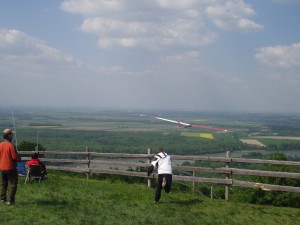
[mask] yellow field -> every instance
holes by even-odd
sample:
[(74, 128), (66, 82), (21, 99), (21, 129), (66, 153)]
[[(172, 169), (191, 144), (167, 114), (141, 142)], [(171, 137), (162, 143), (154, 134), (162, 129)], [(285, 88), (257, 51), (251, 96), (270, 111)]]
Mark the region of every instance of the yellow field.
[(181, 132), (181, 136), (193, 137), (204, 138), (208, 139), (212, 139), (214, 138), (212, 134), (210, 133), (195, 133), (185, 132)]

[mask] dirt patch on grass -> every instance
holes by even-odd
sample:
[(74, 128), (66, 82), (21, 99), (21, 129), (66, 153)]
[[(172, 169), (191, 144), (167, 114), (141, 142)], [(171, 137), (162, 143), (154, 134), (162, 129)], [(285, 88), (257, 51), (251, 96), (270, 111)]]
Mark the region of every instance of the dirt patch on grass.
[(253, 139), (240, 139), (241, 142), (251, 145), (257, 145), (255, 146), (265, 147), (265, 145), (257, 140)]

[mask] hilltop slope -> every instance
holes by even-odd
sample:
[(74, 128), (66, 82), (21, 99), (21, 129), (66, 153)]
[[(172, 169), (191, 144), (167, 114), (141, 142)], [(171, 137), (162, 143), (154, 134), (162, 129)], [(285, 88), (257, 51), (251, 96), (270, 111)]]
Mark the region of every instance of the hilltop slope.
[(69, 173), (49, 171), (49, 179), (39, 184), (35, 182), (24, 185), (24, 176), (19, 179), (19, 188), (16, 197), (17, 204), (13, 206), (0, 205), (0, 216), (1, 224), (11, 225), (14, 224), (52, 224), (50, 225), (100, 224), (123, 225), (121, 224), (139, 225), (143, 224), (147, 225), (156, 224), (172, 225), (215, 224), (228, 224), (232, 225), (236, 224), (251, 225), (259, 224), (278, 225), (300, 224), (300, 209), (266, 206), (260, 206), (230, 202), (222, 200), (213, 200), (197, 195), (186, 193), (178, 193), (162, 194), (161, 202), (155, 205), (153, 201), (154, 189), (149, 189), (146, 185), (140, 184), (130, 184), (119, 181), (101, 180), (93, 179), (87, 180), (84, 175)]

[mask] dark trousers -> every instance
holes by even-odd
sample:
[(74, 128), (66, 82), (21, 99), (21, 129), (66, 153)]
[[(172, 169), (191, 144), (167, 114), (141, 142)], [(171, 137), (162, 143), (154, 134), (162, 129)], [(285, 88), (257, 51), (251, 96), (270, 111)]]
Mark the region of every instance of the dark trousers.
[(164, 188), (165, 192), (168, 193), (171, 191), (172, 179), (172, 175), (170, 174), (158, 174), (158, 183), (156, 189), (155, 197), (155, 201), (158, 202), (160, 200), (162, 187), (163, 179), (164, 176), (166, 179), (166, 184)]
[(10, 196), (9, 201), (13, 203), (15, 202), (15, 195), (17, 190), (18, 178), (18, 174), (17, 170), (12, 170), (8, 171), (2, 171), (2, 182), (1, 197), (0, 195), (1, 200), (6, 201), (7, 201), (7, 197), (8, 183), (10, 184)]

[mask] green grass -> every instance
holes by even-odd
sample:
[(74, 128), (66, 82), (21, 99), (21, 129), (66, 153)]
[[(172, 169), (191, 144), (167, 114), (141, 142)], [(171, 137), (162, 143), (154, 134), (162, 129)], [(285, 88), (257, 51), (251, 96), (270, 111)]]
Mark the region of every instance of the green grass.
[(156, 224), (172, 225), (177, 224), (187, 225), (200, 224), (228, 224), (232, 225), (237, 224), (249, 225), (258, 224), (279, 225), (300, 224), (300, 209), (266, 206), (260, 206), (248, 204), (242, 204), (234, 202), (227, 202), (223, 200), (212, 200), (202, 196), (185, 193), (173, 192), (169, 194), (162, 193), (162, 198), (160, 202), (156, 204), (153, 202), (154, 192), (153, 188), (149, 189), (146, 184), (131, 184), (123, 182), (119, 180), (107, 180), (93, 179), (87, 180), (84, 175), (70, 173), (50, 171), (49, 179), (39, 184), (36, 182), (24, 185), (24, 177), (20, 177), (18, 191), (16, 197), (16, 205), (12, 206), (0, 205), (0, 218), (1, 224), (11, 225), (28, 224), (49, 224), (54, 225), (67, 224), (71, 225), (78, 224), (108, 224), (119, 225), (126, 224), (135, 225), (147, 224), (145, 225)]

